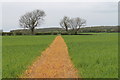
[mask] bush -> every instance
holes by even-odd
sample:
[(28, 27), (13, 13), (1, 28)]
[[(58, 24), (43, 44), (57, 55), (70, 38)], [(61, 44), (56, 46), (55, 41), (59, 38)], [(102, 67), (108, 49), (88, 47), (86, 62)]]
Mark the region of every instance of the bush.
[(10, 36), (14, 34), (11, 32), (2, 32), (2, 36)]
[(61, 35), (68, 35), (68, 33), (66, 32), (62, 32)]
[(15, 32), (14, 35), (23, 35), (23, 33), (19, 32)]
[(49, 33), (35, 33), (35, 35), (57, 35), (59, 33), (53, 33), (47, 32)]

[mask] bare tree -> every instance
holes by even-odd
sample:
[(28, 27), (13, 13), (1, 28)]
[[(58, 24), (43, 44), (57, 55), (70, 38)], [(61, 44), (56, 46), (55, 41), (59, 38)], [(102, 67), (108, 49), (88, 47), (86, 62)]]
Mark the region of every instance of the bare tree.
[(81, 27), (82, 25), (83, 27), (86, 23), (86, 20), (78, 17), (76, 18), (70, 18), (65, 16), (61, 21), (60, 24), (62, 28), (66, 29), (66, 31), (71, 30), (73, 32), (75, 33), (73, 34), (77, 34), (77, 33)]
[(67, 31), (68, 31), (69, 23), (68, 24), (69, 20), (69, 17), (65, 16), (64, 16), (60, 23), (60, 26)]
[(74, 18), (70, 19), (70, 23), (72, 27), (71, 26), (72, 30), (74, 30), (75, 34), (77, 34), (81, 27), (86, 25), (86, 20), (78, 17), (76, 18)]
[(43, 19), (45, 15), (45, 12), (41, 10), (37, 10), (39, 9), (35, 10), (31, 12), (26, 13), (26, 14), (20, 17), (19, 22), (20, 26), (21, 26), (25, 28), (29, 28), (31, 30), (31, 34), (35, 34), (34, 33), (35, 26), (36, 28), (39, 24), (40, 26), (40, 23), (45, 19)]

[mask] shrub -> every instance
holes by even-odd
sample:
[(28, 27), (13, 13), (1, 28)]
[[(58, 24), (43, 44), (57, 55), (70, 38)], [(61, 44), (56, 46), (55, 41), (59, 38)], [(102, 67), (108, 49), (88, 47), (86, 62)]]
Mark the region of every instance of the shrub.
[(2, 36), (10, 36), (14, 34), (11, 32), (2, 32)]

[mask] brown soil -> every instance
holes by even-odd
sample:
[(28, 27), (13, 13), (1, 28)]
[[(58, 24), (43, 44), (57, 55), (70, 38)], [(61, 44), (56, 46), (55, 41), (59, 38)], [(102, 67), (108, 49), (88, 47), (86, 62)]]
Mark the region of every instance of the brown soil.
[(70, 59), (68, 52), (67, 47), (62, 37), (61, 36), (57, 36), (53, 42), (50, 46), (51, 47), (47, 48), (37, 60), (37, 61), (34, 62), (33, 65), (28, 68), (28, 70), (26, 70), (24, 76), (21, 78), (78, 78), (77, 71), (74, 67)]

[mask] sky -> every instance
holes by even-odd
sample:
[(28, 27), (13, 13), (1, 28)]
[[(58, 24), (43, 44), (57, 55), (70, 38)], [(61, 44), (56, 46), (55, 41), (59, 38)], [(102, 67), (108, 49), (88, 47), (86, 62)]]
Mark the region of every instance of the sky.
[(61, 19), (65, 16), (72, 17), (70, 18), (79, 17), (85, 19), (86, 19), (87, 23), (86, 26), (105, 26), (110, 25), (110, 26), (114, 25), (118, 25), (118, 2), (96, 2), (98, 1), (89, 2), (85, 1), (87, 2), (6, 2), (2, 3), (2, 7), (1, 6), (0, 8), (2, 8), (2, 11), (0, 9), (0, 13), (2, 13), (2, 16), (0, 15), (2, 18), (2, 20), (0, 20), (0, 26), (2, 26), (3, 31), (9, 31), (15, 29), (20, 29), (19, 22), (20, 17), (26, 13), (26, 12), (30, 12), (36, 9), (44, 10), (46, 14), (44, 22), (39, 26), (37, 26), (41, 28), (54, 27), (60, 27), (59, 23)]

